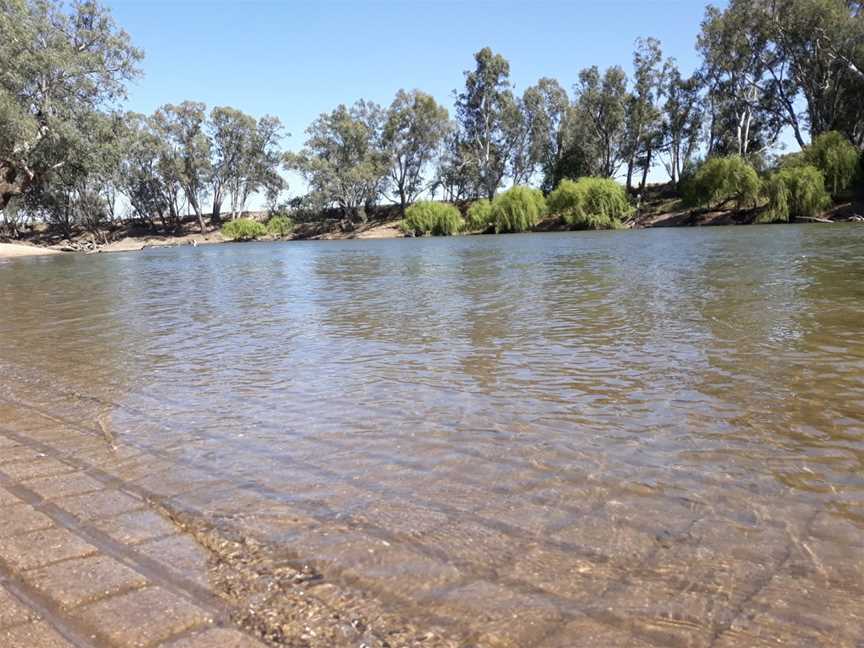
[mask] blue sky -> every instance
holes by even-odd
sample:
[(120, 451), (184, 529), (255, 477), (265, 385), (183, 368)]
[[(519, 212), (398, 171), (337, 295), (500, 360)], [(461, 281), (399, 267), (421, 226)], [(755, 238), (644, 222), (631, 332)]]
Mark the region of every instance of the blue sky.
[(128, 108), (147, 114), (163, 103), (175, 103), (188, 99), (235, 107), (257, 117), (268, 113), (278, 116), (292, 135), (283, 142), (287, 149), (301, 148), (305, 129), (318, 114), (362, 97), (387, 105), (399, 88), (418, 88), (432, 94), (452, 112), (452, 91), (463, 84), (463, 71), (471, 67), (473, 53), (486, 45), (505, 56), (511, 63), (511, 78), (519, 93), (542, 76), (554, 77), (570, 90), (581, 68), (596, 64), (602, 67), (618, 64), (630, 70), (634, 40), (643, 35), (659, 38), (667, 55), (675, 57), (685, 72), (699, 65), (694, 44), (705, 9), (702, 0), (601, 0), (558, 2), (473, 1), (275, 2), (252, 2), (213, 0), (105, 0), (119, 23), (130, 33), (135, 44), (145, 50), (144, 76), (130, 87)]

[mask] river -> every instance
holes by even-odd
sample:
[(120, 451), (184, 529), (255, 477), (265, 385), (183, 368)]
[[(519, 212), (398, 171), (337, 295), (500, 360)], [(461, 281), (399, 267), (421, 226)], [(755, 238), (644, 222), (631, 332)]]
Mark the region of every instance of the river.
[(174, 498), (218, 523), (234, 525), (318, 566), (325, 575), (376, 598), (411, 618), (429, 618), (471, 643), (520, 646), (854, 646), (864, 635), (864, 226), (836, 224), (459, 237), (444, 239), (229, 244), (91, 256), (65, 255), (0, 262), (0, 383), (28, 385), (29, 399), (59, 416), (96, 417), (120, 442), (167, 452), (190, 487)]

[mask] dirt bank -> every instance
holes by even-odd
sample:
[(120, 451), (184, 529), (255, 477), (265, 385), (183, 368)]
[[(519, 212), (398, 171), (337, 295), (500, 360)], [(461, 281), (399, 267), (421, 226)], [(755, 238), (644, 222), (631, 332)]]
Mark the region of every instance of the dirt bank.
[(98, 247), (93, 251), (102, 252), (119, 252), (136, 251), (154, 247), (173, 247), (185, 245), (200, 245), (221, 243), (227, 240), (216, 230), (205, 234), (190, 234), (179, 236), (159, 236), (125, 237), (119, 240)]

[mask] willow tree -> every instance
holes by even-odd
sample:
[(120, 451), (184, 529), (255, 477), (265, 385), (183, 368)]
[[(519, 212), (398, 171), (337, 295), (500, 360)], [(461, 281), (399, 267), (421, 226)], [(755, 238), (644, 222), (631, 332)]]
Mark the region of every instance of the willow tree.
[(137, 62), (142, 58), (141, 52), (133, 47), (127, 34), (116, 26), (108, 11), (94, 1), (75, 2), (70, 6), (59, 0), (0, 0), (0, 210), (4, 209), (11, 199), (47, 181), (52, 173), (78, 160), (83, 162), (99, 143), (91, 126), (93, 113), (108, 110), (125, 96), (125, 82), (138, 74)]

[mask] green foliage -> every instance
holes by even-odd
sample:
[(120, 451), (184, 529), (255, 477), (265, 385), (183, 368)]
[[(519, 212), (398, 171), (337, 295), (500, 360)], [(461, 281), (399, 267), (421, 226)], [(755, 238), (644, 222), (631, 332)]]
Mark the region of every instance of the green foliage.
[(523, 232), (533, 228), (546, 213), (546, 203), (541, 191), (526, 186), (514, 186), (494, 199), (491, 206), (491, 218), (494, 223), (496, 232)]
[(125, 83), (136, 76), (142, 53), (131, 45), (128, 35), (117, 26), (108, 11), (96, 2), (62, 2), (58, 0), (2, 0), (0, 4), (0, 212), (13, 197), (35, 191), (28, 199), (35, 199), (50, 179), (50, 170), (63, 168), (67, 187), (75, 171), (77, 184), (88, 180), (94, 165), (99, 165), (103, 149), (111, 156), (116, 137), (101, 141), (99, 129), (93, 127), (96, 117), (107, 117), (119, 98), (125, 96)]
[(266, 228), (263, 224), (251, 219), (237, 219), (227, 223), (222, 227), (221, 232), (224, 237), (236, 241), (244, 241), (253, 240), (264, 236), (268, 233)]
[(497, 190), (506, 171), (513, 149), (508, 121), (514, 116), (515, 98), (512, 92), (509, 79), (510, 70), (508, 60), (486, 47), (474, 54), (475, 69), (465, 71), (465, 89), (456, 96), (456, 117), (462, 132), (460, 153), (465, 164), (463, 171), (468, 173), (477, 195), (484, 195), (491, 199)]
[(718, 208), (723, 207), (732, 202), (736, 208), (741, 209), (748, 205), (755, 206), (760, 194), (761, 183), (756, 170), (740, 156), (733, 155), (726, 157), (718, 157), (710, 158), (697, 169), (694, 175), (685, 182), (682, 191), (686, 202), (694, 205)]
[(482, 231), (487, 229), (493, 225), (492, 210), (492, 203), (486, 198), (472, 202), (467, 211), (466, 229), (473, 231)]
[(266, 224), (266, 230), (268, 235), (281, 238), (290, 236), (293, 231), (294, 223), (290, 217), (280, 214), (278, 214), (271, 217)]
[(810, 146), (803, 150), (802, 157), (804, 162), (816, 168), (823, 174), (826, 186), (834, 196), (838, 194), (851, 186), (856, 176), (859, 160), (859, 151), (841, 133), (831, 130), (816, 137)]
[(366, 221), (365, 207), (376, 202), (384, 189), (391, 162), (390, 155), (381, 146), (384, 111), (375, 103), (360, 100), (350, 107), (341, 105), (329, 113), (323, 113), (306, 129), (307, 137), (304, 148), (298, 153), (285, 155), (285, 166), (301, 173), (307, 181), (315, 201), (324, 206), (336, 204), (348, 219)]
[(422, 235), (431, 234), (437, 236), (444, 236), (456, 234), (463, 228), (464, 222), (458, 209), (451, 204), (427, 201), (422, 201), (414, 204), (406, 209), (402, 227), (404, 231)]
[(821, 210), (830, 205), (831, 200), (826, 190), (822, 173), (813, 165), (785, 167), (773, 174), (764, 182), (763, 192), (768, 203), (767, 210), (758, 218), (759, 222), (787, 222), (791, 219), (816, 216)]
[(568, 224), (579, 229), (614, 229), (621, 226), (621, 221), (632, 211), (624, 188), (613, 180), (606, 178), (585, 177), (575, 181), (563, 179), (547, 199), (550, 213), (562, 216)]
[(400, 89), (388, 110), (382, 133), (383, 145), (390, 158), (390, 179), (403, 211), (408, 203), (414, 202), (426, 185), (425, 173), (441, 142), (450, 130), (449, 118), (447, 109), (439, 105), (432, 96), (418, 90), (408, 92)]

